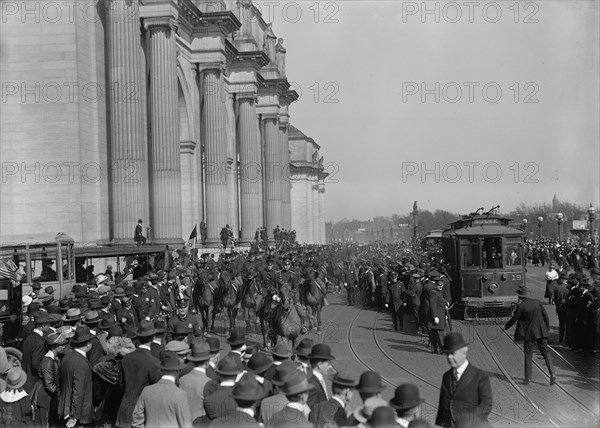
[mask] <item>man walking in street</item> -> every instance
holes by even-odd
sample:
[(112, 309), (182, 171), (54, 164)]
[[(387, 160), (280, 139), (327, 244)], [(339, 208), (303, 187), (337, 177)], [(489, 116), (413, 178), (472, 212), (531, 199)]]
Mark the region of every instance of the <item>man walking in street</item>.
[(535, 343), (546, 362), (550, 377), (550, 385), (554, 385), (556, 381), (551, 355), (548, 351), (549, 319), (546, 311), (540, 301), (535, 299), (529, 298), (529, 290), (525, 287), (521, 286), (517, 291), (519, 302), (515, 311), (511, 319), (505, 324), (505, 329), (508, 329), (517, 322), (514, 338), (515, 341), (524, 341), (524, 354), (525, 358), (524, 367), (524, 379), (523, 384), (526, 385), (530, 383), (532, 372), (532, 363), (533, 347)]

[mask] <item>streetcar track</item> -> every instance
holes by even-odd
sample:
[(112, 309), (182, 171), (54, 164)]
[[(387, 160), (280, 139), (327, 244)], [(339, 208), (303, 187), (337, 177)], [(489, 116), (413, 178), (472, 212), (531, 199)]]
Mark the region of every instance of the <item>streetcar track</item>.
[[(584, 410), (592, 416), (598, 417), (598, 414), (596, 413), (584, 403), (580, 400), (573, 394), (561, 385), (557, 379), (556, 385), (559, 389), (567, 395), (580, 406)], [(496, 322), (496, 324), (499, 328), (511, 341), (515, 346), (518, 349), (524, 354), (524, 350), (522, 346), (515, 342), (505, 329), (503, 328)], [(550, 380), (550, 376), (546, 372), (539, 362), (533, 359), (533, 363), (547, 380)], [(597, 387), (593, 385), (583, 376), (587, 383), (597, 388)], [(575, 367), (571, 365), (579, 374), (583, 375), (583, 373), (579, 372)], [(483, 345), (487, 348), (487, 344)], [(479, 337), (479, 332), (477, 332), (477, 333)], [(483, 342), (481, 336), (480, 338)]]
[(480, 332), (476, 329), (474, 329), (476, 334), (483, 346), (492, 358), (497, 366), (510, 384), (512, 385), (515, 390), (541, 414), (547, 418), (548, 420), (554, 427), (558, 428), (561, 426), (553, 420), (554, 419), (544, 412), (530, 396), (526, 393), (523, 390), (515, 381), (498, 358), (492, 351), (487, 343), (483, 339)]
[[(354, 347), (353, 342), (351, 337), (351, 333), (357, 320), (363, 310), (361, 307), (353, 319), (348, 328), (347, 338), (347, 342), (351, 352), (358, 361), (369, 370), (378, 372), (360, 356)], [(396, 388), (396, 383), (392, 382), (384, 376), (380, 376), (382, 380), (393, 388)], [(425, 400), (424, 404), (434, 409), (437, 409), (437, 406)], [(425, 380), (426, 383), (434, 387), (439, 390), (440, 388), (433, 384)], [(409, 372), (411, 374), (415, 375), (407, 370), (401, 367), (405, 371)], [(389, 359), (389, 355), (385, 354), (384, 355)], [(376, 317), (375, 324), (377, 321)], [(395, 363), (392, 359), (391, 361)], [(376, 328), (376, 325), (373, 326)]]
[[(376, 335), (377, 325), (378, 320), (379, 322), (379, 314), (376, 315), (373, 331), (373, 335), (375, 342), (377, 346), (384, 355), (398, 367), (425, 383), (439, 390), (441, 389), (438, 385), (433, 383), (414, 372), (402, 366), (393, 359), (383, 348)], [(515, 423), (521, 424), (521, 422), (515, 419), (506, 416), (501, 413), (498, 413), (492, 410), (491, 414)]]
[[(441, 389), (439, 385), (432, 382), (413, 371), (401, 365), (395, 361), (383, 347), (377, 337), (377, 324), (379, 320), (379, 313), (377, 313), (373, 324), (372, 332), (375, 343), (380, 352), (384, 354), (386, 358), (403, 371), (415, 378), (439, 391)], [(347, 340), (351, 351), (357, 360), (369, 370), (373, 370), (373, 368), (360, 357), (352, 345), (351, 332), (358, 317), (363, 310), (361, 307), (349, 326)], [(521, 425), (521, 422), (515, 419), (506, 416), (493, 410), (489, 413), (493, 415), (511, 422)], [(382, 379), (383, 380), (394, 388), (398, 386), (383, 376)], [(425, 404), (437, 410), (437, 406), (425, 401)]]

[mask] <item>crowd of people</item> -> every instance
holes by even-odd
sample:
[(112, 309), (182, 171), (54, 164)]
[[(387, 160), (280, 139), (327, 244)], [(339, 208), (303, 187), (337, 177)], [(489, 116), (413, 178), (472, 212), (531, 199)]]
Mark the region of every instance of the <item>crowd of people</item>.
[[(227, 341), (227, 350), (195, 311), (194, 288), (224, 274), (256, 279), (259, 294), (277, 305), (279, 285), (287, 282), (295, 292), (294, 305), (299, 313), (307, 314), (301, 290), (307, 279), (319, 278), (325, 293), (345, 293), (348, 305), (360, 305), (391, 313), (394, 330), (404, 330), (408, 319), (429, 336), (431, 352), (446, 354), (451, 368), (443, 377), (436, 422), (440, 426), (484, 426), (492, 406), (492, 393), (487, 375), (467, 361), (468, 343), (457, 333), (444, 334), (451, 300), (449, 266), (431, 260), (408, 244), (361, 247), (345, 245), (318, 247), (288, 246), (283, 254), (278, 251), (223, 254), (219, 259), (204, 253), (195, 261), (183, 249), (167, 271), (140, 261), (126, 267), (125, 273), (100, 274), (74, 287), (71, 294), (60, 300), (54, 298), (55, 289), (34, 282), (33, 287), (23, 286), (23, 368), (8, 367), (0, 349), (0, 424), (8, 426), (213, 426), (320, 427), (349, 426), (380, 427), (403, 426), (420, 427), (433, 426), (421, 417), (422, 400), (416, 385), (400, 384), (389, 403), (381, 399), (381, 377), (375, 372), (354, 373), (336, 372), (331, 363), (335, 360), (330, 348), (304, 337), (293, 350), (281, 342), (269, 350), (247, 340), (242, 331), (234, 328)], [(592, 351), (598, 349), (589, 329), (598, 327), (598, 268), (591, 268), (591, 280), (582, 272), (572, 272), (563, 264), (553, 293), (557, 314), (564, 303), (575, 315), (574, 320), (566, 315), (561, 322), (566, 341)], [(352, 395), (358, 391), (363, 405), (351, 409)], [(520, 332), (524, 329), (517, 315), (512, 321)], [(466, 383), (479, 387), (461, 388)], [(459, 382), (464, 376), (471, 381)]]

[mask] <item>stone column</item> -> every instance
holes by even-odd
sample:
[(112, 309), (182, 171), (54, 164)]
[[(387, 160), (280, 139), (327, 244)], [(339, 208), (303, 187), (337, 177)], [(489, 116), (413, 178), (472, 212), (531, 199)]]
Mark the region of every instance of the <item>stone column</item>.
[(312, 195), (313, 191), (312, 188), (313, 182), (311, 174), (307, 174), (306, 179), (304, 182), (305, 186), (306, 202), (306, 206), (305, 204), (307, 223), (306, 234), (306, 238), (305, 243), (309, 244), (313, 243), (313, 212)]
[(319, 224), (319, 212), (318, 195), (319, 189), (318, 182), (318, 178), (314, 177), (312, 181), (311, 191), (312, 211), (312, 243), (319, 243), (319, 235), (320, 231)]
[(288, 230), (291, 230), (291, 209), (290, 194), (291, 190), (290, 171), (290, 156), (288, 136), (289, 123), (284, 123), (279, 126), (281, 151), (281, 161), (282, 167), (278, 169), (281, 171), (282, 181), (282, 227)]
[(182, 220), (182, 228), (183, 238), (187, 239), (189, 235), (198, 221), (196, 212), (193, 206), (193, 201), (196, 200), (195, 194), (197, 194), (196, 183), (195, 179), (197, 172), (195, 154), (196, 143), (193, 141), (181, 141), (180, 146), (181, 172), (182, 181), (181, 179)]
[(227, 153), (226, 176), (228, 200), (228, 209), (229, 215), (227, 223), (231, 226), (234, 234), (234, 238), (239, 238), (238, 201), (238, 165), (237, 148), (236, 121), (234, 107), (234, 93), (225, 93), (224, 113), (226, 120), (226, 129), (225, 129), (227, 145)]
[(239, 112), (238, 131), (240, 146), (240, 190), (242, 243), (254, 242), (254, 237), (256, 230), (263, 225), (263, 209), (260, 191), (262, 187), (261, 148), (260, 141), (258, 137), (258, 124), (256, 118), (256, 106), (253, 94), (243, 95), (238, 95), (238, 106)]
[(283, 181), (281, 171), (281, 147), (279, 133), (278, 114), (267, 114), (263, 115), (265, 142), (265, 165), (264, 165), (266, 219), (266, 227), (270, 242), (273, 238), (273, 230), (282, 223), (282, 191)]
[(145, 90), (144, 67), (141, 56), (140, 36), (141, 34), (138, 13), (139, 6), (137, 1), (111, 0), (107, 5), (107, 36), (109, 100), (110, 142), (110, 165), (112, 169), (111, 194), (111, 237), (114, 241), (132, 243), (132, 231), (139, 218), (148, 223), (149, 217), (147, 144), (144, 137), (145, 125), (141, 92)]
[(147, 31), (150, 71), (150, 103), (151, 135), (150, 165), (151, 185), (151, 222), (153, 243), (183, 243), (182, 235), (181, 194), (181, 168), (180, 163), (177, 58), (175, 34), (175, 21), (169, 17), (160, 18), (146, 18), (145, 23)]
[(319, 230), (320, 232), (319, 241), (322, 245), (326, 243), (325, 216), (325, 200), (324, 196), (325, 192), (325, 187), (324, 180), (320, 180), (319, 185), (318, 195), (319, 215)]
[(221, 71), (220, 69), (208, 69), (203, 71), (204, 76), (203, 83), (203, 95), (204, 99), (202, 115), (203, 133), (205, 148), (206, 176), (205, 193), (207, 235), (206, 245), (211, 246), (217, 246), (221, 245), (220, 236), (220, 231), (228, 223), (228, 203), (227, 184), (225, 173), (227, 162), (227, 149), (225, 129), (225, 121), (223, 105)]

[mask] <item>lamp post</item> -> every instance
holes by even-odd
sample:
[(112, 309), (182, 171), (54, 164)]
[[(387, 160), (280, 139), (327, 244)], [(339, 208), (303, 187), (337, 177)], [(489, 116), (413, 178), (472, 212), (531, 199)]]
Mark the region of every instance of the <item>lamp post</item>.
[(542, 228), (543, 218), (544, 217), (540, 216), (537, 218), (538, 224), (539, 239), (541, 240), (542, 234)]
[(595, 219), (595, 213), (596, 211), (591, 202), (590, 205), (587, 211), (588, 213), (590, 225), (589, 227), (590, 231), (590, 239), (592, 246), (593, 252), (595, 248), (594, 236), (593, 231), (593, 223)]
[(556, 216), (557, 227), (558, 235), (558, 240), (560, 243), (561, 237), (561, 227), (563, 220), (564, 217), (562, 213), (558, 213)]

